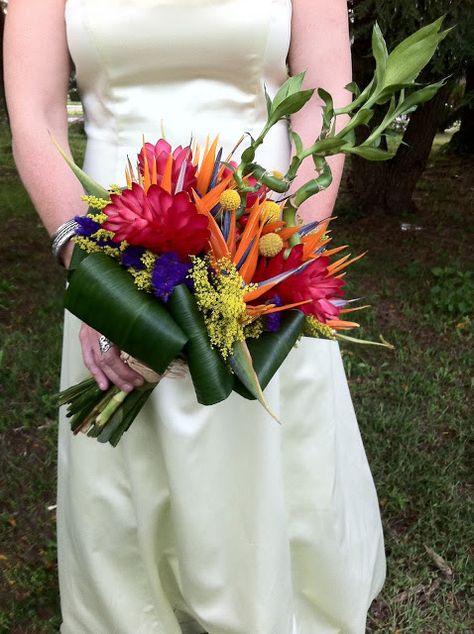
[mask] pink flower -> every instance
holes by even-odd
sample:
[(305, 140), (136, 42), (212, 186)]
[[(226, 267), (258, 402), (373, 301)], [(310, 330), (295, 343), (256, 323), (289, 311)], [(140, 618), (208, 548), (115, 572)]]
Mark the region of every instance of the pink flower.
[[(174, 193), (181, 170), (183, 162), (186, 161), (185, 173), (182, 190), (190, 194), (192, 189), (196, 187), (196, 166), (193, 165), (191, 148), (179, 146), (173, 151), (169, 143), (162, 138), (154, 145), (150, 143), (145, 143), (145, 149), (150, 175), (152, 174), (153, 161), (156, 157), (157, 168), (158, 184), (161, 184), (162, 179), (169, 156), (172, 151), (174, 160), (172, 170), (172, 190)], [(138, 155), (139, 168), (142, 175), (144, 174), (145, 165), (143, 148)]]
[(151, 186), (147, 193), (137, 184), (133, 182), (131, 190), (126, 189), (120, 194), (111, 194), (111, 203), (103, 210), (109, 219), (102, 225), (104, 229), (114, 232), (114, 241), (119, 242), (125, 240), (131, 245), (144, 247), (158, 254), (172, 252), (176, 253), (183, 261), (190, 255), (195, 255), (207, 249), (210, 236), (207, 217), (198, 213), (195, 206), (190, 200), (188, 194), (181, 192), (174, 195), (170, 194), (156, 185)]

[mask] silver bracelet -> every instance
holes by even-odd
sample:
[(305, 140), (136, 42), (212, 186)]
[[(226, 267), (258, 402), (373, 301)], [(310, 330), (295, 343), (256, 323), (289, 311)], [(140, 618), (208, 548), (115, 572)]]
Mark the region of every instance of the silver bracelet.
[(75, 219), (70, 219), (59, 226), (55, 233), (51, 236), (51, 245), (53, 257), (61, 264), (63, 264), (61, 257), (61, 253), (67, 242), (75, 235), (78, 224)]

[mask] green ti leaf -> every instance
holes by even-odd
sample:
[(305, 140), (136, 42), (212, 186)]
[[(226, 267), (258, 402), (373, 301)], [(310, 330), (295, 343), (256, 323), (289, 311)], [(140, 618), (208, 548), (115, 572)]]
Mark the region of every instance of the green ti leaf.
[(168, 301), (167, 306), (171, 314), (188, 338), (184, 351), (187, 360), (198, 402), (204, 405), (211, 405), (226, 399), (232, 391), (233, 383), (233, 376), (226, 366), (220, 354), (211, 346), (204, 320), (197, 306), (196, 301), (186, 285), (182, 284), (175, 288)]
[(170, 363), (182, 350), (188, 339), (161, 303), (151, 295), (138, 290), (131, 276), (117, 261), (102, 253), (94, 253), (87, 256), (72, 274), (65, 296), (65, 307), (80, 319), (107, 337), (115, 344), (160, 374), (164, 372)]

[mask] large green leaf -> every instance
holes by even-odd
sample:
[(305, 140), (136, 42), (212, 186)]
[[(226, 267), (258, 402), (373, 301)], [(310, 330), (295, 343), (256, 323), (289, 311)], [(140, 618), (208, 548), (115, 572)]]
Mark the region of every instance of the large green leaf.
[(450, 29), (440, 32), (443, 19), (442, 17), (434, 22), (420, 29), (404, 40), (391, 52), (386, 61), (386, 71), (384, 81), (384, 86), (388, 86), (392, 84), (397, 84), (414, 80), (428, 63), (433, 55), (438, 45), (446, 36)]
[[(289, 310), (282, 317), (281, 326), (278, 332), (272, 333), (264, 333), (257, 339), (251, 339), (246, 342), (251, 356), (258, 382), (262, 389), (266, 387), (289, 353), (294, 346), (303, 329), (305, 317), (304, 312), (297, 310)], [(251, 399), (256, 398), (254, 392), (248, 388), (247, 384), (242, 381), (240, 375), (237, 374), (234, 380), (234, 390), (246, 398)]]
[(226, 399), (232, 391), (233, 383), (233, 376), (224, 363), (220, 354), (211, 347), (205, 323), (196, 303), (195, 299), (186, 286), (183, 284), (175, 288), (169, 299), (167, 305), (170, 313), (189, 339), (184, 348), (198, 402), (204, 405), (210, 405)]
[(137, 289), (130, 274), (116, 261), (102, 253), (95, 253), (86, 257), (72, 274), (65, 296), (65, 306), (80, 319), (106, 336), (123, 350), (143, 362), (158, 373), (162, 373), (181, 351), (187, 341), (187, 337), (160, 302), (152, 296)]

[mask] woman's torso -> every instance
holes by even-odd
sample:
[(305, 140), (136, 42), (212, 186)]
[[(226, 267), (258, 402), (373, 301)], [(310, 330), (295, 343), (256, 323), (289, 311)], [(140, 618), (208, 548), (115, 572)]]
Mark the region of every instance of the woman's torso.
[[(271, 96), (287, 77), (286, 59), (290, 42), (291, 0), (66, 0), (66, 17), (68, 41), (85, 110), (88, 141), (85, 164), (86, 170), (104, 184), (123, 181), (123, 169), (127, 153), (132, 158), (139, 148), (143, 134), (150, 141), (156, 141), (164, 133), (172, 145), (187, 144), (192, 135), (200, 141), (218, 134), (225, 152), (229, 151), (244, 132), (258, 134), (266, 119), (265, 85)], [(288, 160), (289, 146), (286, 126), (281, 125), (268, 137), (262, 157), (269, 169), (283, 169)]]

